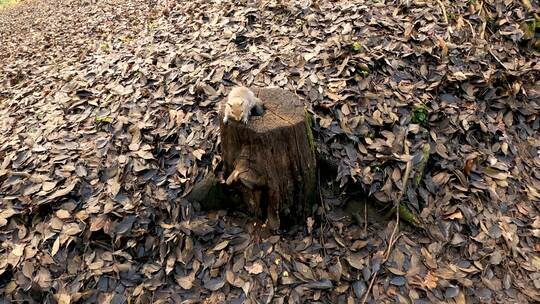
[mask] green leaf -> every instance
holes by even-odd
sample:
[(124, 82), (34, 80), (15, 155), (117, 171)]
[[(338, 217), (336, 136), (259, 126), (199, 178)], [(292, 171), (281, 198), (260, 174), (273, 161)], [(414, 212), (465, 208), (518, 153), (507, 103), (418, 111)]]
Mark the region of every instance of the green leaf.
[(354, 52), (360, 52), (362, 48), (362, 45), (359, 43), (361, 42), (355, 41), (352, 45), (351, 47)]
[(413, 112), (412, 121), (414, 123), (420, 124), (425, 122), (427, 119), (428, 115), (428, 111), (426, 106), (424, 105), (418, 105), (420, 106), (416, 106)]
[(96, 117), (95, 120), (96, 123), (111, 123), (113, 119), (113, 118), (107, 116), (105, 117)]
[(365, 78), (366, 77), (369, 75), (370, 71), (369, 72), (369, 67), (365, 64), (363, 63), (359, 63), (355, 70), (357, 74), (358, 74)]

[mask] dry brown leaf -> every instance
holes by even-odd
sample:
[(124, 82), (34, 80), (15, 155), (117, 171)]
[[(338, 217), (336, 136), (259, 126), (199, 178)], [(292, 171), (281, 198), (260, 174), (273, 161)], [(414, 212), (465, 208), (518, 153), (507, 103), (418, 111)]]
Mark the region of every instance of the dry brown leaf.
[(81, 229), (77, 223), (68, 223), (70, 224), (65, 224), (62, 229), (62, 233), (71, 236), (75, 235), (81, 232)]
[(70, 212), (66, 210), (61, 209), (59, 210), (55, 213), (58, 218), (63, 219), (67, 219), (71, 218), (71, 216)]
[(55, 256), (58, 251), (60, 247), (60, 237), (57, 237), (54, 242), (51, 250), (51, 256)]
[[(364, 294), (369, 294), (368, 300), (465, 302), (465, 295), (483, 302), (535, 302), (540, 281), (533, 276), (538, 270), (539, 213), (534, 203), (540, 199), (538, 123), (537, 47), (533, 1), (497, 1), (381, 2), (365, 1), (356, 6), (344, 1), (267, 1), (261, 8), (244, 1), (149, 1), (127, 1), (102, 1), (25, 1), (0, 11), (0, 102), (0, 269), (0, 284), (6, 302), (35, 302), (41, 292), (60, 304), (93, 300), (106, 303), (153, 300), (179, 302), (202, 297), (208, 303), (228, 303), (243, 298), (262, 302), (361, 302)], [(310, 221), (298, 224), (299, 229), (277, 234), (245, 225), (245, 215), (218, 208), (207, 212), (204, 199), (193, 203), (189, 194), (215, 172), (224, 181), (219, 129), (219, 103), (234, 84), (256, 87), (280, 86), (298, 95), (313, 118), (313, 141), (320, 163), (322, 205)], [(404, 192), (403, 207), (422, 220), (423, 227), (410, 230), (403, 226), (386, 262), (379, 253), (387, 249), (390, 232), (375, 212), (367, 212), (367, 228), (362, 215), (343, 214), (343, 202), (360, 189), (387, 204), (394, 204), (398, 193)], [(409, 160), (414, 165), (407, 189), (402, 189), (404, 167)], [(506, 264), (521, 268), (514, 276), (498, 269)], [(378, 269), (371, 290), (366, 289)], [(233, 207), (240, 208), (235, 193)], [(459, 250), (447, 250), (446, 243)]]
[(57, 184), (57, 182), (55, 181), (47, 181), (43, 183), (42, 188), (43, 191), (48, 192), (53, 189)]
[(435, 289), (437, 286), (438, 278), (428, 271), (428, 272), (424, 278), (423, 283), (424, 286), (428, 289)]
[(195, 159), (201, 160), (203, 155), (205, 154), (205, 151), (201, 149), (198, 149), (192, 152), (192, 154), (197, 158)]
[(190, 275), (178, 277), (175, 278), (177, 283), (184, 289), (186, 290), (190, 290), (193, 286), (193, 283), (195, 279), (194, 275), (191, 275), (190, 273)]
[(216, 245), (213, 249), (213, 251), (219, 251), (225, 249), (229, 243), (229, 242), (230, 241), (227, 240), (223, 241)]
[(54, 295), (55, 298), (58, 303), (59, 304), (70, 304), (71, 302), (71, 295), (64, 293), (59, 293)]
[(453, 220), (458, 219), (458, 220), (463, 218), (463, 216), (461, 212), (461, 210), (460, 212), (459, 210), (455, 212), (446, 216), (447, 219)]
[(15, 246), (14, 244), (11, 254), (17, 257), (21, 257), (24, 254), (25, 244), (17, 244)]
[(365, 267), (366, 263), (364, 254), (360, 253), (355, 253), (351, 254), (345, 258), (349, 264), (350, 265), (355, 268), (359, 270), (361, 270)]
[(466, 163), (464, 168), (464, 172), (466, 176), (469, 176), (471, 174), (474, 164), (474, 159), (470, 159), (466, 160)]
[(257, 262), (252, 263), (254, 264), (244, 266), (244, 267), (248, 272), (248, 273), (257, 275), (263, 272), (264, 268), (262, 264), (262, 263), (257, 261)]
[(140, 150), (135, 153), (135, 154), (141, 158), (146, 160), (150, 160), (154, 159), (154, 158), (151, 152), (149, 151), (144, 150)]

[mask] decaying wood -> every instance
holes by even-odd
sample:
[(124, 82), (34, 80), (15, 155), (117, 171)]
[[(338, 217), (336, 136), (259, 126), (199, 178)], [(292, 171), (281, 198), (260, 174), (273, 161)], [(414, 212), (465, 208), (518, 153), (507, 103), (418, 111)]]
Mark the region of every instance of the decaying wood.
[[(293, 93), (277, 88), (252, 89), (263, 102), (266, 112), (261, 116), (252, 116), (247, 125), (233, 122), (226, 124), (221, 123), (221, 144), (225, 175), (227, 180), (226, 184), (238, 189), (248, 207), (251, 215), (267, 219), (269, 228), (277, 229), (286, 221), (306, 216), (316, 198), (316, 163), (314, 149), (303, 104)], [(224, 114), (220, 114), (220, 122)]]

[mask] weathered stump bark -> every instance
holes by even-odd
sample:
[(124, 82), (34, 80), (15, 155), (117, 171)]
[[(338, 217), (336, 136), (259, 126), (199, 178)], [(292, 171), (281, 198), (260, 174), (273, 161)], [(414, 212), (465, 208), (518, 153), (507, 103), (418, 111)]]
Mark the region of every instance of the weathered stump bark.
[(253, 92), (260, 98), (264, 105), (265, 111), (262, 116), (252, 116), (247, 125), (230, 121), (228, 125), (223, 124), (223, 108), (220, 114), (221, 128), (221, 145), (225, 176), (228, 184), (239, 190), (251, 214), (262, 219), (267, 219), (268, 227), (272, 229), (281, 228), (283, 223), (291, 221), (297, 222), (309, 213), (316, 198), (317, 189), (316, 176), (316, 162), (312, 136), (306, 112), (302, 103), (293, 93), (277, 88), (268, 88), (262, 89), (252, 88)]

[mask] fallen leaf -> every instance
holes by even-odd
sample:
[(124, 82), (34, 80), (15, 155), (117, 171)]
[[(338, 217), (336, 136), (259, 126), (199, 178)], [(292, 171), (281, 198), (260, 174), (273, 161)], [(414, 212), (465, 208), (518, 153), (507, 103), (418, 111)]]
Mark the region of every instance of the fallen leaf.
[(61, 219), (69, 219), (71, 216), (71, 214), (66, 210), (61, 209), (56, 212), (56, 216)]
[(423, 283), (424, 286), (428, 289), (435, 289), (437, 286), (438, 278), (435, 276), (430, 272), (428, 272), (424, 278)]
[(248, 273), (257, 275), (263, 272), (264, 268), (261, 262), (254, 262), (253, 264), (244, 266), (244, 267), (248, 272)]
[(346, 257), (346, 259), (349, 264), (350, 265), (355, 268), (361, 270), (365, 267), (366, 264), (365, 263), (364, 255), (360, 253), (353, 253)]
[(463, 218), (463, 216), (461, 212), (461, 210), (460, 212), (459, 210), (455, 212), (446, 216), (447, 219), (453, 220), (458, 219), (458, 220)]
[(195, 276), (191, 274), (190, 275), (184, 276), (177, 276), (175, 277), (176, 281), (183, 289), (188, 290), (189, 290), (193, 287), (193, 283), (195, 279)]

